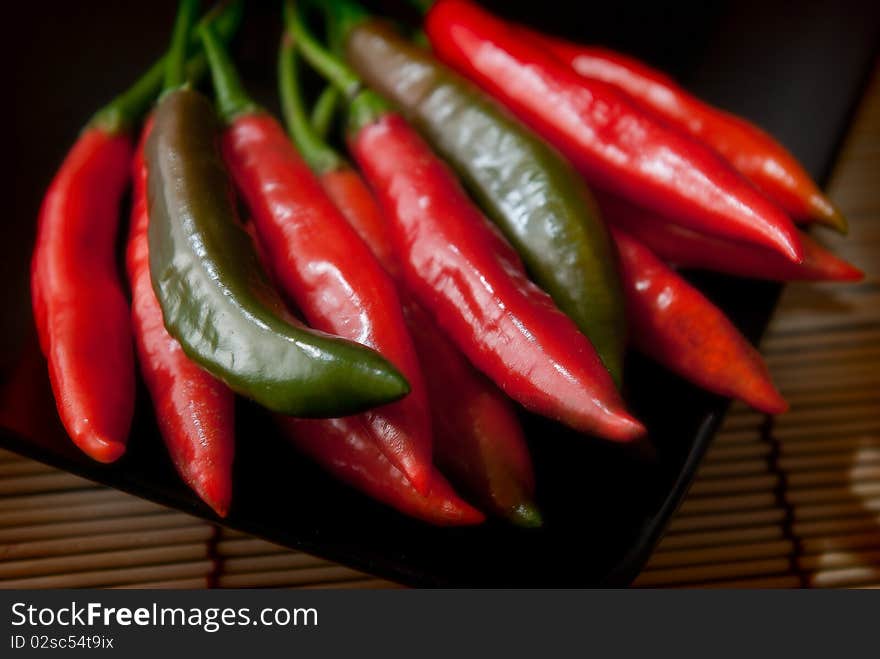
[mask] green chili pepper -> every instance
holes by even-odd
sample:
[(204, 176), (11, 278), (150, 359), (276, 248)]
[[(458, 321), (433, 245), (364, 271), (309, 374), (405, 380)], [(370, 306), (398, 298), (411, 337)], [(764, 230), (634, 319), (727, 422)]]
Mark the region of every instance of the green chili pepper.
[(562, 156), (475, 87), (433, 59), (428, 52), (402, 38), (391, 27), (368, 18), (346, 2), (333, 3), (333, 19), (345, 27), (347, 59), (371, 87), (395, 102), (438, 152), (454, 167), (478, 202), (520, 254), (531, 276), (591, 340), (609, 371), (620, 382), (625, 341), (624, 307), (614, 248), (592, 197), (580, 177)]
[(168, 332), (177, 339), (188, 356), (238, 392), (274, 411), (300, 416), (344, 416), (399, 399), (409, 391), (409, 385), (400, 373), (377, 353), (361, 345), (302, 327), (286, 314), (283, 303), (263, 273), (252, 244), (237, 215), (234, 192), (219, 149), (220, 123), (209, 101), (183, 83), (180, 59), (185, 41), (175, 29), (173, 56), (169, 54), (165, 94), (155, 112), (155, 123), (147, 144), (150, 272)]

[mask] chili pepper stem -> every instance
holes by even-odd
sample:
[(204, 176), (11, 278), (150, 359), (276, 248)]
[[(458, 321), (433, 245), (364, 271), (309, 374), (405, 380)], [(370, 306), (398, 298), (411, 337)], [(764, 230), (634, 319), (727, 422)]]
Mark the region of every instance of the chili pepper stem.
[(186, 68), (185, 64), (186, 58), (186, 51), (193, 25), (195, 24), (199, 6), (199, 0), (180, 0), (179, 7), (173, 30), (172, 38), (165, 65), (165, 74), (163, 88), (166, 92), (178, 88), (187, 82)]
[[(391, 108), (388, 102), (370, 90), (363, 88), (363, 84), (359, 77), (339, 59), (322, 46), (308, 30), (298, 6), (293, 0), (288, 0), (285, 4), (285, 22), (288, 30), (292, 35), (299, 50), (316, 71), (323, 76), (346, 97), (349, 103), (348, 130), (353, 133), (374, 122)], [(353, 14), (343, 14), (339, 6), (334, 4), (333, 8), (340, 9), (339, 17)], [(348, 3), (340, 3), (342, 7)], [(336, 20), (335, 14), (331, 19)]]
[(284, 17), (286, 28), (293, 38), (298, 49), (314, 68), (350, 100), (354, 99), (362, 90), (362, 81), (342, 61), (335, 57), (322, 46), (309, 31), (304, 21), (299, 5), (293, 0), (286, 0), (284, 7)]
[(340, 98), (339, 91), (332, 86), (327, 86), (318, 98), (311, 113), (310, 122), (315, 134), (322, 139), (326, 140), (331, 128), (333, 122)]
[(417, 10), (424, 14), (428, 12), (434, 4), (434, 0), (408, 0), (408, 3)]
[(309, 167), (319, 175), (338, 168), (343, 164), (342, 159), (329, 145), (325, 143), (310, 122), (306, 112), (299, 80), (299, 64), (296, 50), (292, 37), (285, 33), (279, 50), (278, 79), (282, 110), (287, 128), (300, 153), (309, 165)]
[(343, 56), (345, 38), (357, 25), (370, 19), (371, 15), (359, 3), (352, 0), (337, 0), (337, 1), (325, 4), (323, 8), (328, 20), (328, 32), (330, 36), (330, 46), (333, 53)]
[(117, 134), (132, 128), (138, 118), (144, 114), (154, 100), (157, 89), (162, 83), (166, 63), (163, 59), (157, 62), (128, 89), (95, 114), (88, 124), (86, 128), (97, 127), (109, 133)]
[[(134, 127), (151, 106), (164, 81), (167, 58), (164, 56), (157, 61), (130, 87), (93, 115), (86, 128), (99, 128), (109, 133), (114, 134), (125, 132)], [(220, 3), (203, 16), (199, 24), (212, 23), (221, 37), (225, 42), (233, 35), (241, 21), (243, 10), (243, 0)], [(204, 56), (200, 53), (187, 62), (187, 75), (191, 80), (200, 77), (204, 70), (205, 63)], [(194, 45), (191, 38), (190, 47)]]
[(244, 87), (232, 61), (212, 25), (206, 24), (199, 27), (198, 34), (201, 40), (208, 60), (217, 99), (218, 112), (223, 120), (228, 123), (232, 121), (239, 115), (254, 111), (258, 107), (248, 95)]

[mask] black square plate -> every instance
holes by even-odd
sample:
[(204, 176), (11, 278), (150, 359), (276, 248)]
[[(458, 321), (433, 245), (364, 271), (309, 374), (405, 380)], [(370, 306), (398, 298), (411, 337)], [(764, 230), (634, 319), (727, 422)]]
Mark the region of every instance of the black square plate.
[[(548, 422), (524, 416), (534, 456), (545, 526), (537, 531), (516, 530), (495, 521), (473, 529), (436, 529), (405, 518), (333, 482), (276, 437), (262, 412), (243, 402), (239, 407), (235, 500), (225, 525), (407, 584), (452, 586), (623, 585), (637, 574), (683, 496), (727, 405), (723, 400), (700, 391), (633, 355), (626, 372), (628, 402), (650, 430), (650, 448), (624, 448), (576, 436)], [(60, 428), (32, 328), (27, 285), (28, 262), (41, 195), (77, 131), (94, 110), (131, 81), (163, 49), (174, 8), (172, 2), (128, 3), (58, 0), (52, 3), (24, 3), (5, 44), (13, 48), (14, 76), (15, 213), (1, 224), (0, 267), (4, 282), (0, 312), (0, 442), (2, 446), (88, 478), (211, 520), (213, 516), (176, 477), (155, 427), (148, 400), (141, 389), (129, 453), (110, 468), (92, 462), (74, 448)], [(819, 180), (827, 174), (874, 55), (880, 20), (880, 4), (847, 0), (790, 3), (780, 0), (735, 3), (679, 2), (496, 2), (497, 11), (546, 30), (628, 51), (670, 72), (710, 101), (751, 118), (785, 142)], [(280, 27), (277, 2), (250, 2), (236, 54), (251, 90), (273, 108), (275, 47)], [(776, 285), (703, 275), (693, 277), (751, 339), (759, 338), (780, 293)]]

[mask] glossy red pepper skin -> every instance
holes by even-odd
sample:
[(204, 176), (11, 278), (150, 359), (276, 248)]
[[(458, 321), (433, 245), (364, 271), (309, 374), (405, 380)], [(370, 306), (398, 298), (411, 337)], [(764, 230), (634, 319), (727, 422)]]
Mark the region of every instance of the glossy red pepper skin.
[(523, 28), (521, 33), (527, 38), (533, 39), (552, 52), (584, 77), (603, 81), (624, 91), (638, 102), (678, 128), (703, 141), (716, 150), (771, 199), (794, 218), (821, 222), (842, 230), (846, 229), (846, 222), (842, 215), (822, 193), (797, 160), (774, 138), (750, 122), (709, 105), (685, 91), (670, 78), (635, 59), (607, 49), (576, 44)]
[(786, 412), (787, 405), (773, 384), (761, 355), (740, 333), (717, 307), (645, 247), (616, 226), (611, 229), (618, 247), (633, 341), (637, 348), (672, 371), (710, 391), (742, 400), (758, 410), (771, 414)]
[(774, 252), (758, 247), (726, 241), (701, 234), (675, 224), (651, 212), (605, 194), (599, 200), (604, 217), (650, 249), (662, 259), (677, 266), (721, 272), (737, 276), (779, 281), (860, 281), (864, 276), (860, 270), (835, 255), (806, 233), (800, 235), (805, 259), (798, 265)]
[(371, 250), (385, 270), (395, 278), (399, 277), (399, 269), (395, 260), (388, 235), (387, 223), (371, 192), (357, 171), (350, 166), (342, 165), (320, 174), (319, 178), (324, 189), (328, 195)]
[(290, 417), (276, 416), (276, 423), (286, 438), (334, 477), (405, 514), (435, 525), (452, 526), (474, 525), (484, 522), (484, 515), (459, 498), (441, 474), (433, 469), (429, 476), (430, 490), (424, 495), (416, 490), (403, 473), (393, 466), (376, 444), (362, 418), (357, 416), (334, 419), (301, 419)]
[(532, 461), (522, 428), (510, 400), (483, 375), (474, 369), (460, 351), (437, 327), (427, 312), (415, 303), (405, 304), (405, 311), (424, 371), (430, 374), (426, 379), (434, 424), (435, 458), (438, 465), (465, 494), (472, 497), (483, 507), (519, 526), (534, 527), (542, 525), (541, 516), (535, 502), (535, 479)]
[[(417, 351), (427, 387), (432, 421), (435, 459), (445, 474), (483, 507), (521, 526), (539, 526), (542, 518), (534, 502), (535, 492), (534, 470), (524, 434), (510, 400), (484, 376), (473, 368), (465, 357), (439, 330), (429, 315), (411, 299), (405, 290), (399, 290), (407, 323)], [(399, 280), (401, 270), (392, 251), (387, 223), (375, 199), (358, 172), (343, 164), (319, 176), (330, 196), (389, 273)]]
[(276, 120), (263, 111), (241, 113), (227, 126), (222, 138), (223, 154), (235, 181), (249, 207), (276, 279), (302, 312), (311, 326), (374, 348), (400, 370), (410, 383), (411, 391), (405, 399), (364, 412), (369, 427), (390, 461), (402, 469), (421, 493), (430, 491), (431, 463), (431, 435), (428, 402), (418, 360), (404, 321), (394, 284), (368, 248), (338, 210)]
[(224, 517), (228, 511), (232, 495), (232, 467), (234, 455), (234, 395), (224, 384), (199, 367), (186, 356), (180, 345), (165, 329), (162, 311), (152, 287), (149, 265), (147, 186), (147, 169), (144, 157), (144, 145), (152, 125), (152, 119), (147, 119), (133, 162), (133, 186), (131, 228), (126, 255), (127, 270), (132, 292), (131, 319), (141, 370), (152, 399), (159, 428), (174, 465), (184, 481), (220, 516)]
[[(385, 457), (363, 416), (358, 415), (334, 419), (305, 419), (276, 415), (276, 423), (285, 438), (335, 478), (405, 514), (433, 524), (447, 526), (480, 524), (485, 518), (482, 514), (460, 498), (436, 469), (431, 468), (429, 492), (423, 494), (415, 489), (409, 479)], [(249, 222), (244, 226), (252, 239), (263, 263), (269, 265), (269, 252), (262, 243), (254, 224)]]
[(644, 432), (643, 426), (627, 414), (610, 376), (593, 348), (568, 317), (556, 308), (549, 297), (529, 281), (516, 254), (469, 199), (454, 176), (398, 114), (385, 113), (359, 126), (349, 137), (351, 151), (375, 193), (389, 224), (394, 250), (400, 262), (406, 287), (466, 356), (510, 396), (534, 412), (559, 420), (575, 429), (619, 441), (630, 440)]
[(526, 39), (502, 21), (469, 2), (458, 0), (439, 0), (427, 15), (426, 30), (437, 56), (506, 104), (511, 110), (575, 163), (593, 184), (637, 204), (656, 210), (694, 229), (738, 241), (758, 244), (777, 250), (797, 263), (803, 258), (797, 232), (787, 215), (763, 196), (712, 149), (647, 112), (608, 83), (581, 77), (546, 49)]
[(94, 125), (85, 129), (66, 157), (42, 202), (31, 272), (32, 303), (41, 347), (48, 361), (51, 383), (61, 421), (75, 444), (95, 460), (109, 464), (124, 454), (134, 406), (135, 375), (129, 309), (117, 271), (115, 245), (119, 216), (119, 203), (128, 183), (133, 148), (129, 136)]

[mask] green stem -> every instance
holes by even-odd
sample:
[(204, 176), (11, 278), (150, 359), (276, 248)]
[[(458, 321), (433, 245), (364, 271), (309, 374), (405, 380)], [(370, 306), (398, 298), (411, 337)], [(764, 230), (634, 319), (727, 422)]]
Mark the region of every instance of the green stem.
[(431, 46), (430, 41), (426, 33), (423, 29), (418, 29), (412, 34), (411, 39), (413, 43), (422, 48), (429, 49)]
[[(167, 59), (164, 55), (155, 63), (130, 87), (93, 115), (86, 128), (98, 127), (110, 133), (120, 133), (131, 129), (149, 109), (162, 87), (164, 79)], [(223, 40), (228, 42), (239, 28), (243, 13), (243, 0), (219, 3), (201, 19), (200, 24), (212, 23)], [(198, 80), (206, 71), (206, 63), (203, 55), (200, 53), (187, 62), (187, 72), (189, 80)], [(197, 48), (200, 44), (194, 36), (190, 41), (190, 49)]]
[(95, 114), (86, 126), (87, 129), (97, 127), (109, 133), (116, 134), (124, 132), (133, 127), (154, 101), (163, 81), (165, 69), (165, 57), (155, 63), (128, 89), (114, 99)]
[(355, 73), (340, 60), (327, 51), (311, 34), (305, 24), (297, 3), (292, 0), (286, 0), (284, 7), (284, 15), (286, 28), (293, 38), (297, 47), (303, 55), (315, 69), (350, 100), (354, 98), (361, 90), (362, 83)]
[[(364, 127), (375, 122), (390, 110), (389, 104), (382, 98), (370, 90), (365, 88), (356, 74), (339, 59), (325, 49), (309, 32), (296, 3), (292, 0), (287, 0), (285, 7), (285, 21), (288, 32), (293, 36), (296, 46), (313, 68), (341, 92), (349, 104), (348, 121), (348, 132), (355, 135)], [(339, 4), (331, 3), (332, 8), (350, 5), (342, 0)]]
[(426, 14), (431, 8), (436, 0), (408, 0), (410, 5), (416, 9), (423, 14)]
[(289, 35), (285, 34), (282, 38), (281, 46), (279, 51), (278, 80), (283, 113), (288, 130), (298, 149), (313, 171), (320, 174), (339, 168), (343, 163), (342, 159), (320, 136), (311, 125), (303, 101), (299, 75), (298, 59), (295, 46)]
[(340, 100), (340, 96), (338, 90), (331, 86), (327, 86), (319, 96), (313, 108), (310, 119), (311, 126), (316, 134), (321, 138), (326, 140), (331, 128), (337, 109)]
[(167, 57), (163, 88), (165, 92), (178, 88), (186, 83), (186, 53), (192, 29), (198, 12), (199, 0), (180, 0), (178, 11), (173, 30), (171, 43)]
[(249, 96), (246, 91), (232, 61), (215, 30), (211, 24), (206, 24), (199, 27), (198, 34), (201, 39), (208, 62), (217, 99), (218, 112), (223, 120), (229, 123), (241, 114), (255, 111), (258, 107)]
[(327, 19), (327, 34), (330, 51), (340, 57), (345, 57), (345, 42), (351, 30), (359, 24), (370, 19), (371, 15), (363, 6), (353, 0), (336, 0), (333, 2), (325, 3), (322, 8)]

